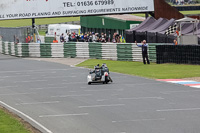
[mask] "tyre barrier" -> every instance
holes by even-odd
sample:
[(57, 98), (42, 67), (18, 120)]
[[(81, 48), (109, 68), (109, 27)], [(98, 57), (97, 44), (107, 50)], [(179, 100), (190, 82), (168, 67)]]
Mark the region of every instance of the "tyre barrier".
[(168, 63), (185, 64), (200, 64), (200, 46), (198, 45), (158, 45), (157, 47), (156, 45), (157, 62), (157, 64)]
[[(141, 47), (136, 46), (135, 43), (118, 43), (120, 44), (114, 43), (97, 43), (79, 42), (59, 43), (40, 43), (42, 44), (36, 43), (20, 43), (16, 44), (8, 42), (0, 42), (0, 53), (4, 54), (8, 54), (13, 56), (22, 57), (26, 57), (47, 58), (76, 58), (74, 57), (81, 58), (103, 59), (113, 60), (128, 61), (142, 61), (142, 52)], [(149, 57), (151, 62), (156, 62), (156, 45), (162, 45), (160, 44), (149, 44)]]

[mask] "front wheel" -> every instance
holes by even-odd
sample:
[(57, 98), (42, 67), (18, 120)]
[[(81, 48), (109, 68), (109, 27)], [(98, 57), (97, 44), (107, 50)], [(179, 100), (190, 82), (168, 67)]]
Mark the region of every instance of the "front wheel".
[(88, 82), (88, 85), (91, 85), (91, 82)]

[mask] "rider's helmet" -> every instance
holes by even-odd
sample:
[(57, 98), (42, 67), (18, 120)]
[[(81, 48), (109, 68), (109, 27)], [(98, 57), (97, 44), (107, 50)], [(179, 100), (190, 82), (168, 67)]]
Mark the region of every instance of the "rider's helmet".
[(99, 67), (100, 65), (98, 63), (96, 67), (95, 65), (95, 69), (101, 68)]

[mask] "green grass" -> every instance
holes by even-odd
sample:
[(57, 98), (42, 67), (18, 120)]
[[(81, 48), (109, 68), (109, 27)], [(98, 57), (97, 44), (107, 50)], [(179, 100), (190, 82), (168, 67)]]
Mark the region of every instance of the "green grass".
[(200, 65), (188, 65), (170, 64), (158, 64), (152, 63), (149, 65), (145, 65), (141, 62), (134, 62), (118, 61), (100, 60), (92, 59), (90, 59), (76, 66), (88, 67), (86, 68), (91, 68), (93, 69), (96, 64), (101, 64), (106, 63), (110, 70), (110, 71), (115, 72), (116, 72), (143, 77), (151, 78), (156, 79), (170, 79), (170, 78), (174, 79), (179, 78), (198, 77), (200, 76)]
[(179, 11), (183, 14), (186, 15), (199, 14), (200, 14), (200, 10), (196, 10), (194, 11)]
[(131, 14), (133, 15), (141, 17), (145, 17), (145, 14), (143, 13), (139, 13), (141, 14)]
[(23, 125), (18, 121), (15, 119), (10, 115), (6, 113), (0, 109), (0, 133), (29, 133), (29, 131), (25, 129)]
[(44, 36), (46, 35), (46, 32), (45, 34), (46, 30), (39, 30), (38, 33), (39, 31), (39, 35)]
[[(35, 19), (36, 25), (51, 24), (60, 23), (67, 22), (76, 21), (80, 21), (80, 17), (61, 17), (57, 18), (47, 18)], [(31, 26), (32, 24), (32, 20), (30, 19), (21, 19), (19, 20), (1, 20), (0, 23), (0, 27), (16, 27)]]

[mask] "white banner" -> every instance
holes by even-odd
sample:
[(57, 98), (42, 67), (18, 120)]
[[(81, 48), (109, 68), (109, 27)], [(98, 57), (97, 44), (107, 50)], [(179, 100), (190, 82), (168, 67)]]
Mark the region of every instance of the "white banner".
[(35, 18), (53, 17), (70, 16), (78, 16), (89, 15), (108, 14), (124, 13), (145, 12), (149, 12), (154, 11), (154, 0), (87, 0), (35, 0), (0, 0), (0, 20), (9, 19), (14, 19)]

